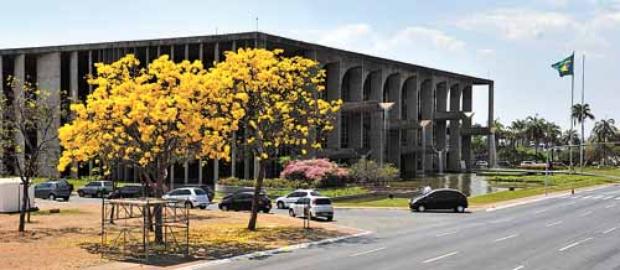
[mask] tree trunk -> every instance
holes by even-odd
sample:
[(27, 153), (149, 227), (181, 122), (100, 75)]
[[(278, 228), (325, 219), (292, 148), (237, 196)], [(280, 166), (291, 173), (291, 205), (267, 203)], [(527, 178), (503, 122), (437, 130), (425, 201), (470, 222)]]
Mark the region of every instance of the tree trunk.
[(261, 189), (262, 189), (264, 177), (265, 169), (265, 163), (262, 159), (259, 162), (259, 173), (254, 186), (254, 194), (252, 202), (252, 207), (251, 216), (248, 225), (248, 229), (252, 231), (256, 230), (257, 215), (259, 210), (258, 202)]
[(20, 210), (20, 216), (18, 232), (24, 232), (25, 230), (26, 214), (29, 199), (28, 186), (29, 186), (26, 180), (26, 183), (22, 183), (23, 188), (22, 193), (22, 200)]

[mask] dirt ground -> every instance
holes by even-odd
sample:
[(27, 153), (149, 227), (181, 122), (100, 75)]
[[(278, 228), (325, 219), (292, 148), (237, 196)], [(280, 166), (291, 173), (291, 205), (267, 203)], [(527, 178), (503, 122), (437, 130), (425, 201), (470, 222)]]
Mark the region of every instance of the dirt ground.
[[(21, 236), (17, 231), (19, 214), (0, 214), (0, 261), (3, 269), (73, 269), (97, 266), (113, 265), (118, 259), (103, 259), (99, 251), (101, 240), (101, 207), (95, 204), (89, 205), (81, 205), (69, 203), (52, 203), (38, 200), (37, 204), (41, 210), (31, 216), (32, 223), (26, 224), (27, 232)], [(284, 246), (334, 237), (356, 232), (329, 223), (313, 222), (311, 231), (302, 229), (302, 220), (274, 214), (259, 214), (258, 231), (250, 232), (245, 229), (249, 216), (248, 212), (222, 212), (215, 210), (191, 210), (189, 256), (179, 261), (156, 262), (156, 268), (199, 260), (209, 260), (225, 258), (257, 251), (272, 249)], [(59, 208), (61, 213), (51, 214), (48, 210)]]

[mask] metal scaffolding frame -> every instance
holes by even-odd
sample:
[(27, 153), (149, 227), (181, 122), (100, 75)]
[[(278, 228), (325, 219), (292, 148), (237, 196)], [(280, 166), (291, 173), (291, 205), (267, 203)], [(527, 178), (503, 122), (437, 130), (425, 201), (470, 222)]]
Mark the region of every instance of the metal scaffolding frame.
[[(185, 207), (184, 203), (154, 198), (140, 198), (138, 199), (102, 199), (101, 214), (101, 251), (102, 257), (117, 259), (143, 260), (147, 262), (152, 254), (180, 255), (189, 256), (189, 231), (190, 227), (189, 214), (189, 208)], [(163, 237), (162, 242), (156, 243), (154, 229), (161, 225)], [(161, 209), (162, 215), (161, 221), (154, 217), (156, 209)]]

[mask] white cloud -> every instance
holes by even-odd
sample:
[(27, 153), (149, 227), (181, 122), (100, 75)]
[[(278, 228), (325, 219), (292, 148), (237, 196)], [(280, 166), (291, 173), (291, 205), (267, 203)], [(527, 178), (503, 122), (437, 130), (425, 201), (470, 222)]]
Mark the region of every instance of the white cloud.
[(487, 32), (495, 33), (506, 39), (513, 40), (524, 40), (539, 39), (548, 34), (556, 32), (565, 32), (575, 28), (576, 25), (571, 17), (565, 14), (557, 12), (548, 12), (525, 9), (496, 9), (490, 11), (476, 14), (457, 21), (457, 26), (467, 30)]
[(465, 47), (465, 42), (436, 29), (417, 26), (412, 26), (397, 32), (392, 36), (384, 41), (377, 44), (381, 49), (388, 49), (392, 47), (410, 44), (420, 45), (425, 43), (430, 44), (434, 47), (443, 50), (453, 52), (463, 50)]
[(372, 31), (370, 26), (366, 24), (349, 24), (331, 30), (325, 31), (321, 31), (319, 35), (318, 42), (321, 44), (329, 44), (330, 46), (341, 47), (346, 47), (352, 45), (352, 43), (358, 42), (368, 38), (375, 34)]

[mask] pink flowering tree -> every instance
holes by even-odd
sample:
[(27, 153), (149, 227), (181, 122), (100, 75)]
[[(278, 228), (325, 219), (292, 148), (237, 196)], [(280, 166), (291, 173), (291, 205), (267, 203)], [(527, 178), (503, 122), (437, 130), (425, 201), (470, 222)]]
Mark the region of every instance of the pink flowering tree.
[(296, 160), (288, 162), (281, 174), (281, 177), (290, 180), (304, 181), (314, 186), (319, 186), (340, 185), (344, 184), (344, 180), (348, 177), (349, 173), (346, 168), (339, 167), (336, 163), (332, 162), (327, 159), (309, 159), (307, 160)]

